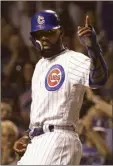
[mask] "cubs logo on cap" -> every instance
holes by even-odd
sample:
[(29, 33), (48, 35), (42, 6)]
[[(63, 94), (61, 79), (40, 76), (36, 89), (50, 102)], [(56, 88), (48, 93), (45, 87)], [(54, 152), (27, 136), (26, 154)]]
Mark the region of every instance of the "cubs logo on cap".
[(42, 16), (38, 16), (37, 21), (39, 25), (41, 25), (45, 23), (44, 17)]
[(37, 12), (31, 19), (31, 32), (30, 32), (32, 36), (33, 31), (34, 32), (38, 32), (36, 31), (42, 30), (49, 31), (47, 30), (57, 29), (61, 27), (60, 22), (60, 20), (56, 12), (51, 10), (44, 10)]
[(49, 71), (47, 73), (45, 80), (45, 86), (48, 91), (55, 91), (59, 89), (62, 85), (65, 79), (65, 74), (64, 70), (62, 66), (58, 64), (54, 65), (49, 69)]

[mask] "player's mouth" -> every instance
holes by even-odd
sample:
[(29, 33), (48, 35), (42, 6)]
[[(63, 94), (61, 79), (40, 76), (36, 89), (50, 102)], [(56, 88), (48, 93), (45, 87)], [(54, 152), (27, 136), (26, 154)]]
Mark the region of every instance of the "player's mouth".
[(47, 45), (43, 45), (43, 48), (45, 49), (49, 49), (51, 48)]
[(42, 45), (44, 49), (50, 49), (50, 45), (46, 42), (42, 42)]

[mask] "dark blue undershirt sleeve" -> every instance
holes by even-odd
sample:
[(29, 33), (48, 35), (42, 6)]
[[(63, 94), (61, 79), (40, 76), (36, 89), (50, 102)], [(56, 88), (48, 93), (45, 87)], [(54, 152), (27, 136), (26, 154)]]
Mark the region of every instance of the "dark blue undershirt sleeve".
[(89, 78), (89, 85), (92, 87), (96, 88), (102, 86), (106, 83), (108, 75), (108, 72), (106, 64), (103, 57), (102, 51), (99, 45), (97, 45), (93, 48), (88, 48), (88, 54), (91, 59), (90, 73)]

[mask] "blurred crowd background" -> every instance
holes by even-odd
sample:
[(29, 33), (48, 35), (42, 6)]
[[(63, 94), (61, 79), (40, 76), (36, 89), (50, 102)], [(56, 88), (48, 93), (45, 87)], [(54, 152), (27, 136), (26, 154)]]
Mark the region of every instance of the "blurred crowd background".
[(16, 164), (18, 157), (13, 150), (13, 145), (16, 139), (22, 136), (28, 128), (29, 124), (29, 118), (31, 99), (31, 80), (35, 65), (40, 58), (40, 56), (36, 49), (33, 47), (29, 40), (30, 24), (30, 20), (32, 16), (37, 11), (44, 9), (50, 9), (54, 10), (59, 14), (64, 31), (64, 45), (70, 49), (83, 53), (87, 56), (87, 52), (85, 49), (80, 43), (77, 37), (77, 27), (84, 25), (86, 15), (90, 15), (91, 22), (95, 29), (97, 33), (98, 40), (103, 50), (103, 55), (107, 64), (108, 68), (108, 79), (105, 85), (99, 89), (92, 90), (88, 89), (85, 95), (83, 106), (82, 105), (80, 116), (80, 120), (78, 123), (78, 130), (83, 146), (83, 154), (81, 162), (81, 165), (113, 165), (113, 161), (112, 157), (113, 153), (112, 143), (113, 121), (112, 111), (113, 109), (113, 2), (111, 1), (102, 2), (94, 1), (90, 2), (90, 1), (46, 1), (2, 1), (1, 4), (1, 126), (2, 130), (1, 155), (1, 165), (11, 165)]

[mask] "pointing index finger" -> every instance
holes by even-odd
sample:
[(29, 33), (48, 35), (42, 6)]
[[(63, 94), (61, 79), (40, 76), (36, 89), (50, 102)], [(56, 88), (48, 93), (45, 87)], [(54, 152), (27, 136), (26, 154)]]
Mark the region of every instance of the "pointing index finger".
[(90, 24), (90, 20), (88, 14), (86, 17), (85, 23), (85, 27), (88, 27)]

